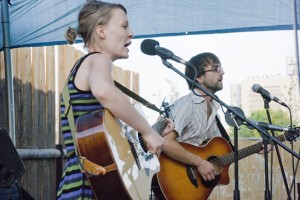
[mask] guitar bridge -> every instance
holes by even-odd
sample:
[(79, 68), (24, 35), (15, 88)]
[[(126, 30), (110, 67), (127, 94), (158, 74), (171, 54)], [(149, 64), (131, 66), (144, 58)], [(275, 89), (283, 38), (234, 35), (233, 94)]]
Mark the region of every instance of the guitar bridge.
[(191, 180), (192, 186), (193, 184), (195, 188), (198, 188), (199, 185), (197, 181), (196, 175), (194, 171), (192, 166), (186, 166), (187, 175), (188, 175), (190, 182)]
[(122, 129), (122, 131), (125, 135), (130, 146), (131, 151), (136, 162), (137, 166), (140, 171), (141, 167), (141, 164), (138, 158), (138, 152), (136, 150), (135, 141), (132, 137), (133, 134), (134, 136), (134, 130), (133, 130), (128, 126), (125, 124), (123, 124)]

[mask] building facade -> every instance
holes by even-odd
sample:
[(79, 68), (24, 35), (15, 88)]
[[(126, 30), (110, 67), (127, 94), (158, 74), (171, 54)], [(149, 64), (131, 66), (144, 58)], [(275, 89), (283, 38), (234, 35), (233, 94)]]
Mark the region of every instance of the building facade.
[(289, 107), (292, 113), (292, 117), (294, 121), (300, 122), (300, 97), (298, 79), (298, 75), (296, 65), (288, 61), (287, 62), (287, 71), (286, 75), (263, 75), (259, 77), (252, 78), (245, 80), (238, 84), (231, 85), (231, 105), (233, 106), (240, 107), (244, 112), (246, 117), (250, 116), (251, 112), (258, 110), (264, 109), (268, 107), (273, 110), (280, 109), (285, 112), (289, 112), (288, 108), (285, 107), (273, 101), (265, 103), (261, 94), (254, 92), (252, 88), (254, 84), (258, 84), (268, 92), (282, 101)]

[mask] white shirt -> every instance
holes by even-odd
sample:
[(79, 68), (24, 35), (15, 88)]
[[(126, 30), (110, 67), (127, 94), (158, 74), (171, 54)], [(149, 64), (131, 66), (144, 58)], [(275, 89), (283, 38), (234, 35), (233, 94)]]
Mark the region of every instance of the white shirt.
[(222, 136), (218, 128), (217, 123), (215, 117), (217, 116), (217, 112), (220, 107), (220, 104), (214, 100), (212, 100), (211, 106), (212, 112), (207, 121), (207, 104), (204, 98), (196, 95), (192, 92), (174, 101), (174, 105), (170, 111), (174, 119), (175, 126), (175, 130), (179, 136), (177, 139), (178, 142), (184, 142), (198, 146), (205, 140), (211, 138), (218, 136)]

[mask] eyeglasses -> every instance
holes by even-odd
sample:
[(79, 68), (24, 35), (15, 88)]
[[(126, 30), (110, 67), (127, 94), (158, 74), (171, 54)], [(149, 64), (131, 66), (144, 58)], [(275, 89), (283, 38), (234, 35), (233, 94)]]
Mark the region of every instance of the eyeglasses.
[(224, 73), (224, 69), (219, 65), (214, 65), (212, 69), (203, 71), (203, 73), (210, 72), (210, 71), (220, 73), (222, 70)]

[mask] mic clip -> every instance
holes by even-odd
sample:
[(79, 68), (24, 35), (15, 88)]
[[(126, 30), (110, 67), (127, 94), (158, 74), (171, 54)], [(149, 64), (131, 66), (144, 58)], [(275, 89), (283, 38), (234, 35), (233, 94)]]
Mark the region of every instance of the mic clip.
[[(229, 126), (236, 127), (239, 129), (240, 129), (240, 125), (244, 122), (241, 119), (237, 118), (237, 117), (232, 111), (228, 110), (227, 110), (225, 114), (225, 120)], [(240, 108), (236, 107), (230, 107), (239, 114), (244, 117), (244, 113)]]
[(166, 67), (171, 68), (174, 66), (165, 59), (167, 58), (163, 58), (161, 57), (162, 62)]

